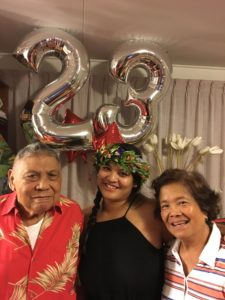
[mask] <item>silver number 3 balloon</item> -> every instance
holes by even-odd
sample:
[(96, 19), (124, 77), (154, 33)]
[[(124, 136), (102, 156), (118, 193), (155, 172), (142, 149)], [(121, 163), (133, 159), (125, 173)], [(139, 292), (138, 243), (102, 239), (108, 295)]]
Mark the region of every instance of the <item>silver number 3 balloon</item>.
[[(128, 125), (123, 125), (118, 122), (118, 114), (120, 110), (120, 107), (116, 105), (104, 105), (97, 110), (96, 117), (96, 121), (99, 125), (99, 128), (106, 129), (109, 124), (116, 121), (121, 134), (125, 141), (129, 143), (138, 143), (149, 134), (152, 132), (156, 125), (157, 105), (158, 100), (165, 94), (169, 86), (172, 68), (167, 53), (156, 44), (148, 41), (135, 40), (126, 42), (118, 47), (114, 53), (110, 65), (110, 73), (114, 79), (118, 82), (128, 85), (128, 96), (122, 103), (123, 107), (135, 106), (138, 115), (133, 123)], [(136, 90), (129, 82), (129, 76), (134, 68), (142, 68), (146, 71), (148, 82), (145, 88)]]

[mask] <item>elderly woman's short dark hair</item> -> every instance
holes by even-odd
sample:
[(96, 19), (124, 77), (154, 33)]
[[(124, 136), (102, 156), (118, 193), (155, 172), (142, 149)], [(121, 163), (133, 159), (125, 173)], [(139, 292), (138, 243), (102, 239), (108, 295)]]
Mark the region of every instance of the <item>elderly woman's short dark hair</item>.
[(218, 193), (211, 189), (208, 183), (204, 177), (200, 173), (195, 171), (189, 172), (185, 170), (181, 169), (169, 169), (164, 171), (161, 175), (152, 182), (152, 187), (155, 192), (155, 197), (157, 201), (157, 209), (158, 213), (160, 210), (159, 197), (161, 188), (166, 185), (175, 183), (179, 183), (186, 187), (199, 206), (202, 212), (207, 213), (209, 225), (211, 221), (217, 218), (220, 211), (220, 205), (221, 199), (219, 193)]

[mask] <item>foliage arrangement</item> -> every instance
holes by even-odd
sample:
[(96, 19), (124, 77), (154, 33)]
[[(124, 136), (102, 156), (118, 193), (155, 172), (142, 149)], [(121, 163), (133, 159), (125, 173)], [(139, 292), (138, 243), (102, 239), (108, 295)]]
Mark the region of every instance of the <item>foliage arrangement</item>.
[(8, 190), (7, 179), (7, 175), (8, 169), (12, 166), (14, 158), (15, 157), (12, 151), (7, 143), (1, 134), (0, 135), (0, 194), (3, 194), (7, 192)]

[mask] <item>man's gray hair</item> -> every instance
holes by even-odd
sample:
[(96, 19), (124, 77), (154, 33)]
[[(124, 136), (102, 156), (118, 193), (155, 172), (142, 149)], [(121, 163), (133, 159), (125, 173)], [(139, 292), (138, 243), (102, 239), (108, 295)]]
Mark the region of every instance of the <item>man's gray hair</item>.
[(19, 160), (27, 156), (39, 155), (40, 154), (45, 154), (49, 156), (54, 157), (59, 163), (61, 166), (61, 163), (59, 155), (56, 151), (46, 144), (39, 142), (36, 142), (29, 144), (20, 150), (18, 152), (15, 158), (14, 163)]

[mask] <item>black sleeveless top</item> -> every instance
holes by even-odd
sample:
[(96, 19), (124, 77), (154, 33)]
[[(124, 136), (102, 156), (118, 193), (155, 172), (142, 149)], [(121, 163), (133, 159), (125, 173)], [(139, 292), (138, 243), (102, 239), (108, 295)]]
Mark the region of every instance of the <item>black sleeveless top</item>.
[(81, 283), (86, 293), (86, 299), (91, 300), (156, 300), (161, 299), (161, 290), (163, 282), (163, 249), (158, 249), (149, 243), (137, 228), (127, 219), (125, 214), (123, 217), (107, 221), (99, 222), (94, 225), (89, 235), (86, 247), (86, 253), (81, 257), (80, 268), (80, 275)]

